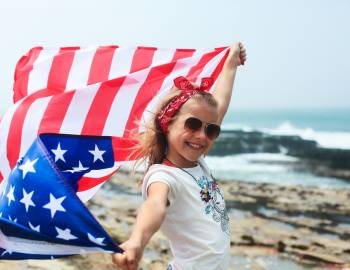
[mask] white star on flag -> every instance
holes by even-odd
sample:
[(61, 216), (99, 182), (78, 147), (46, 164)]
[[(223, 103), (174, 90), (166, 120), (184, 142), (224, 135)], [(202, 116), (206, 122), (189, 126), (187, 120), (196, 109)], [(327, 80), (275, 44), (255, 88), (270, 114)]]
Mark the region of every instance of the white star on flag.
[(89, 150), (89, 151), (94, 157), (94, 161), (92, 162), (96, 162), (98, 160), (102, 160), (100, 161), (104, 162), (104, 160), (102, 156), (106, 151), (103, 151), (99, 150), (98, 146), (95, 143), (95, 149), (93, 150)]
[(34, 164), (38, 161), (38, 158), (36, 159), (32, 161), (31, 162), (29, 158), (25, 163), (21, 165), (17, 168), (23, 171), (23, 180), (28, 172), (32, 172), (34, 173), (36, 172), (34, 168)]
[(106, 245), (103, 243), (104, 238), (105, 239), (104, 237), (100, 238), (96, 238), (89, 233), (87, 233), (89, 240), (92, 241), (92, 242), (102, 246)]
[(89, 169), (88, 167), (83, 167), (82, 163), (79, 161), (79, 165), (80, 166), (76, 167), (71, 168), (74, 169), (69, 171), (73, 172), (78, 172)]
[(40, 232), (40, 225), (34, 226), (29, 222), (28, 223), (30, 228), (35, 231)]
[(66, 197), (66, 196), (58, 198), (55, 198), (50, 192), (50, 202), (42, 207), (45, 208), (50, 209), (51, 213), (51, 217), (53, 218), (56, 212), (56, 211), (60, 211), (64, 212), (66, 211), (64, 207), (61, 205), (63, 201)]
[(58, 234), (56, 237), (56, 238), (60, 238), (66, 240), (68, 240), (77, 239), (77, 237), (71, 234), (71, 230), (67, 228), (65, 229), (64, 230), (59, 228), (55, 226), (55, 228)]
[(6, 196), (8, 199), (8, 206), (10, 206), (11, 202), (11, 201), (15, 201), (14, 194), (15, 187), (11, 185), (10, 188), (10, 189), (7, 195)]
[(12, 219), (11, 216), (8, 216), (8, 219), (13, 222), (17, 223), (17, 218)]
[(26, 209), (26, 212), (28, 212), (29, 205), (30, 206), (35, 206), (35, 205), (32, 200), (32, 198), (34, 191), (33, 191), (29, 193), (26, 192), (24, 188), (23, 191), (23, 198), (19, 201), (24, 204)]
[(61, 160), (65, 162), (66, 162), (63, 155), (66, 154), (64, 153), (68, 151), (66, 150), (62, 150), (59, 142), (57, 148), (58, 149), (52, 149), (51, 151), (54, 153), (55, 157), (55, 162), (59, 161), (57, 160)]

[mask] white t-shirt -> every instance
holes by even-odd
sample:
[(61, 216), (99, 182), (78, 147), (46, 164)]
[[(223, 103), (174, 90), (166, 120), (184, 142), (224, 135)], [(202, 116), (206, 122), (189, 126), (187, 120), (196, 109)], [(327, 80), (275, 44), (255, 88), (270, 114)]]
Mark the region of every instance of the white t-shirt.
[(222, 194), (216, 183), (213, 179), (203, 159), (201, 157), (200, 164), (192, 168), (185, 168), (181, 169), (163, 164), (156, 164), (151, 166), (145, 176), (143, 181), (142, 194), (145, 200), (147, 197), (147, 190), (150, 185), (155, 182), (162, 182), (168, 185), (170, 189), (168, 199), (170, 204), (167, 208), (167, 213), (160, 229), (167, 236), (170, 241), (170, 245), (174, 258), (170, 264), (172, 269), (181, 270), (225, 270), (229, 268), (230, 252), (229, 220)]

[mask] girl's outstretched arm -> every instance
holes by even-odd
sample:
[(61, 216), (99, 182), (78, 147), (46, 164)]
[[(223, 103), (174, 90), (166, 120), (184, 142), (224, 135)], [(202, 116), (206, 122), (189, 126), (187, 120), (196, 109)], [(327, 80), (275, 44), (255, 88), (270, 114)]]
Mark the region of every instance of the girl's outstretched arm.
[(112, 257), (113, 262), (123, 270), (137, 270), (139, 262), (142, 257), (143, 251), (152, 236), (160, 227), (164, 219), (166, 213), (167, 201), (169, 191), (169, 187), (165, 184), (161, 182), (153, 182), (148, 188), (148, 195), (146, 201), (141, 206), (138, 212), (135, 224), (130, 238), (119, 246), (124, 250), (124, 254), (117, 253), (113, 254)]
[(230, 51), (228, 56), (225, 62), (217, 83), (216, 88), (213, 94), (214, 98), (218, 101), (218, 112), (219, 116), (218, 119), (218, 123), (221, 124), (229, 106), (231, 98), (237, 67), (245, 62), (246, 58), (246, 51), (242, 43), (238, 42), (230, 46)]

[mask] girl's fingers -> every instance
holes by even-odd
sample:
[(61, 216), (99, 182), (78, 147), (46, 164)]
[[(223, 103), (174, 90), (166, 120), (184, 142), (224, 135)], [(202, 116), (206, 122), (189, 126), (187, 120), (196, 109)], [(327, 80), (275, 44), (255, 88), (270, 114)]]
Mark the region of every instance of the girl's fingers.
[(116, 253), (112, 255), (112, 259), (113, 261), (117, 266), (123, 268), (121, 269), (125, 269), (127, 266), (127, 257), (125, 253), (121, 254), (122, 253)]
[(131, 252), (127, 254), (127, 262), (128, 268), (126, 269), (131, 270), (137, 270), (137, 266), (136, 255), (134, 252)]

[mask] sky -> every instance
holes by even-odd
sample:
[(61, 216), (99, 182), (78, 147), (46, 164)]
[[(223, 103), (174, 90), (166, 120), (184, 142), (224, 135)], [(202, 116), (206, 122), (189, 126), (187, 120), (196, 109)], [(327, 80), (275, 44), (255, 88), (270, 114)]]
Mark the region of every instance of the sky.
[(77, 46), (102, 45), (134, 46), (138, 45), (171, 48), (209, 48), (229, 45), (236, 41), (242, 41), (247, 50), (248, 58), (245, 66), (239, 68), (236, 79), (230, 109), (304, 109), (321, 109), (350, 108), (350, 15), (350, 0), (232, 0), (202, 1), (179, 0), (175, 1), (153, 0), (143, 1), (93, 0), (27, 1), (13, 0), (0, 3), (0, 114), (4, 113), (12, 104), (12, 90), (14, 70), (17, 60), (32, 47)]

